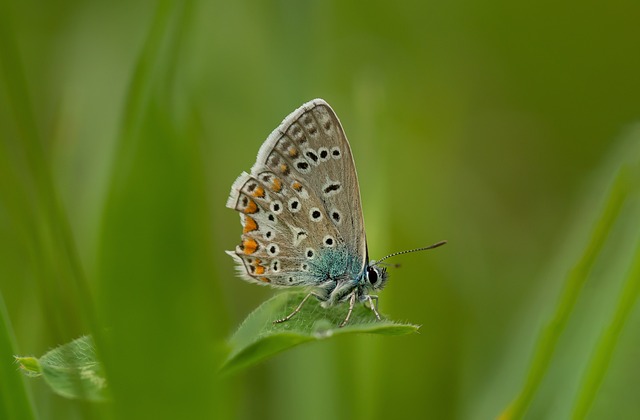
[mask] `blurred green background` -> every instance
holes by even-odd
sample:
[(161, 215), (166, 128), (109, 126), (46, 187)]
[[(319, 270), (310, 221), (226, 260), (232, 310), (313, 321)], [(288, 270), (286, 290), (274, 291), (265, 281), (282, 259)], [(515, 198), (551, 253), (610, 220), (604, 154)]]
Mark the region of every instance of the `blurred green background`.
[[(498, 417), (522, 390), (541, 326), (553, 315), (566, 274), (583, 252), (620, 156), (629, 153), (619, 140), (640, 116), (640, 3), (633, 1), (590, 2), (276, 1), (0, 1), (0, 287), (5, 336), (1, 354), (3, 412), (18, 418), (221, 418), (260, 419), (389, 418), (485, 419)], [(242, 170), (249, 170), (262, 142), (287, 114), (315, 96), (327, 99), (339, 116), (349, 137), (358, 170), (371, 258), (448, 239), (446, 248), (399, 257), (386, 290), (380, 296), (380, 310), (393, 319), (422, 324), (421, 333), (403, 337), (344, 337), (294, 349), (227, 379), (214, 374), (225, 353), (224, 340), (254, 308), (275, 292), (240, 281), (225, 250), (234, 248), (241, 232), (237, 214), (224, 206), (231, 184)], [(622, 213), (580, 296), (546, 375), (527, 412), (527, 418), (569, 418), (595, 340), (612, 315), (638, 234), (638, 199)], [(54, 396), (41, 380), (20, 377), (11, 355), (37, 355), (88, 332), (95, 335), (115, 402), (94, 405)], [(633, 418), (640, 410), (637, 348), (640, 313), (633, 309), (588, 418)]]

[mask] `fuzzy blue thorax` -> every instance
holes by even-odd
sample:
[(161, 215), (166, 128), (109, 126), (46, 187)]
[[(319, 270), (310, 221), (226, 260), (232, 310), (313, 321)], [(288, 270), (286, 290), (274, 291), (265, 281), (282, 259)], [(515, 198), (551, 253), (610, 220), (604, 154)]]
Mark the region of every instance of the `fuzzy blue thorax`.
[(355, 287), (364, 286), (365, 280), (365, 268), (363, 265), (362, 258), (346, 246), (342, 245), (335, 248), (326, 248), (319, 251), (313, 260), (309, 261), (309, 269), (308, 273), (312, 281), (318, 288), (318, 298), (328, 306), (344, 300)]

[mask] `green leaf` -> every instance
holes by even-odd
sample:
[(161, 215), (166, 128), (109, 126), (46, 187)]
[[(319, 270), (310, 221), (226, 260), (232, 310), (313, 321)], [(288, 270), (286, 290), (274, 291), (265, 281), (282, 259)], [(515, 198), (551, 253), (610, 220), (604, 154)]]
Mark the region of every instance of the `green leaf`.
[(71, 342), (53, 349), (38, 359), (31, 357), (15, 357), (21, 368), (28, 376), (42, 376), (55, 393), (67, 398), (78, 398), (93, 401), (104, 401), (106, 397), (106, 380), (101, 365), (97, 359), (92, 338), (88, 336), (83, 336)]
[(15, 359), (19, 366), (22, 372), (27, 376), (33, 377), (37, 377), (42, 375), (42, 370), (39, 361), (36, 357), (26, 356), (25, 357), (19, 356), (15, 356)]
[[(328, 309), (322, 308), (316, 299), (309, 299), (300, 312), (289, 321), (273, 325), (274, 320), (279, 319), (291, 313), (302, 300), (306, 294), (298, 292), (279, 294), (264, 303), (249, 315), (229, 341), (231, 351), (226, 361), (221, 368), (221, 372), (227, 374), (255, 364), (276, 354), (305, 342), (316, 341), (340, 335), (358, 333), (368, 333), (386, 335), (401, 335), (415, 332), (419, 329), (418, 325), (394, 322), (385, 319), (378, 321), (370, 309), (361, 304), (355, 306), (349, 322), (344, 328), (337, 327), (345, 319), (348, 308), (347, 304)], [(90, 336), (84, 336), (50, 351), (40, 358), (30, 357), (15, 357), (21, 369), (29, 377), (42, 376), (55, 393), (67, 398), (78, 398), (93, 401), (102, 401), (106, 399), (106, 380), (102, 371), (102, 367), (96, 356), (93, 340)]]
[(356, 304), (348, 324), (342, 328), (338, 327), (345, 318), (348, 310), (348, 303), (326, 309), (321, 307), (317, 299), (309, 299), (298, 314), (288, 321), (278, 324), (273, 324), (274, 320), (283, 318), (292, 312), (305, 296), (303, 292), (279, 293), (264, 303), (248, 316), (228, 342), (232, 351), (220, 370), (224, 373), (230, 373), (257, 363), (285, 350), (306, 342), (316, 341), (344, 334), (367, 333), (386, 335), (401, 335), (415, 332), (419, 329), (418, 325), (399, 323), (385, 319), (378, 321), (371, 309), (362, 304)]

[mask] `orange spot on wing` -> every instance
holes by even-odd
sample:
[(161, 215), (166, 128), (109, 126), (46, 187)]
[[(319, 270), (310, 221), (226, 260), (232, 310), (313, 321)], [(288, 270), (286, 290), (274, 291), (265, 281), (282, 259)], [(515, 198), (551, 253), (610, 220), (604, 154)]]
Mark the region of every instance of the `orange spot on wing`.
[(254, 253), (258, 248), (258, 242), (251, 238), (246, 238), (248, 239), (244, 239), (242, 244), (244, 253), (248, 255)]
[(246, 214), (252, 214), (257, 212), (258, 210), (257, 204), (252, 200), (248, 200), (248, 202), (244, 210), (242, 211)]
[(256, 265), (255, 270), (255, 274), (260, 275), (264, 274), (265, 270), (265, 267), (261, 265)]
[(292, 185), (292, 188), (296, 191), (300, 192), (302, 189), (302, 184), (299, 182), (295, 181)]
[(268, 278), (266, 277), (263, 277), (259, 278), (259, 280), (266, 283), (270, 283), (272, 281)]
[(280, 171), (283, 173), (287, 173), (288, 169), (288, 165), (284, 163), (281, 163), (279, 166)]
[(245, 223), (243, 227), (243, 233), (247, 233), (258, 229), (258, 227), (257, 223), (253, 218), (246, 216), (245, 219)]
[(263, 188), (261, 186), (257, 186), (259, 187), (256, 187), (252, 195), (255, 197), (262, 198), (266, 197), (265, 196), (265, 193)]
[(298, 155), (298, 150), (294, 147), (290, 147), (288, 150), (289, 156), (293, 158), (297, 157)]
[(280, 192), (282, 188), (282, 184), (279, 178), (273, 178), (272, 183), (272, 187), (273, 191), (278, 192)]

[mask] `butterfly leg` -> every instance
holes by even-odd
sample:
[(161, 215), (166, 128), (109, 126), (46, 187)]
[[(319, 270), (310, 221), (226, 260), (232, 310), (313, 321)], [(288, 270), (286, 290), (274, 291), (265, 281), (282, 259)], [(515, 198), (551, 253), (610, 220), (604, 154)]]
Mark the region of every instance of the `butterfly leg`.
[(356, 295), (355, 292), (352, 292), (349, 302), (349, 309), (345, 319), (344, 320), (339, 326), (339, 328), (341, 328), (347, 324), (352, 314), (356, 299)]
[(294, 311), (284, 318), (273, 321), (273, 325), (274, 324), (285, 322), (292, 318), (295, 315), (299, 312), (304, 304), (313, 293), (308, 293), (305, 297), (295, 309)]
[[(374, 313), (375, 314), (377, 319), (381, 321), (381, 318), (378, 311), (378, 296), (376, 295), (367, 295), (366, 297), (368, 300), (370, 307), (370, 308)], [(375, 300), (375, 304), (374, 306), (373, 300)]]

